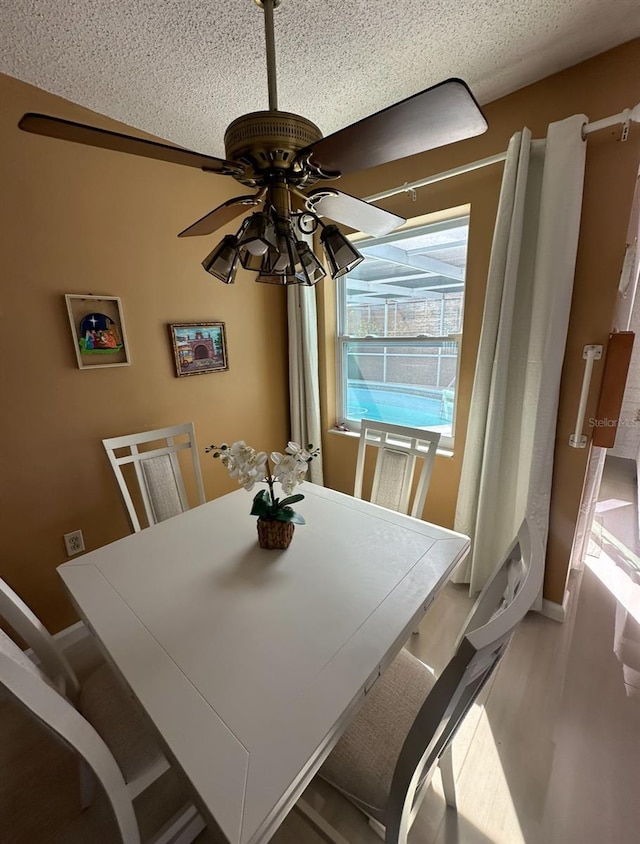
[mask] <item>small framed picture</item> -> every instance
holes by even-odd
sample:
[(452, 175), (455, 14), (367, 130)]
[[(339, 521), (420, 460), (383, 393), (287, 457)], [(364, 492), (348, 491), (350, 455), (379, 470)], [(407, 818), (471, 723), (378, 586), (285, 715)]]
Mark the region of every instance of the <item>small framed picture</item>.
[(170, 324), (169, 329), (176, 369), (176, 376), (180, 377), (228, 370), (228, 361), (225, 328), (225, 324), (221, 322), (205, 322), (201, 323), (190, 323)]
[(69, 294), (65, 297), (78, 365), (80, 369), (100, 368), (130, 365), (130, 361), (121, 303), (119, 297)]

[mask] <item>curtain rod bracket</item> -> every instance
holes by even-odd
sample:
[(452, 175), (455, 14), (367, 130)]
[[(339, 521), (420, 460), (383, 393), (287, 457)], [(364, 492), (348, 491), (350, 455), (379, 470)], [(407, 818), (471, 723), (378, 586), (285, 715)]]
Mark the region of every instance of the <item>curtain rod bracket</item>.
[(583, 139), (593, 132), (603, 129), (622, 124), (622, 133), (621, 140), (626, 141), (629, 134), (630, 122), (640, 123), (640, 103), (632, 108), (626, 108), (619, 114), (606, 118), (592, 122), (588, 122), (583, 125), (582, 131)]
[(406, 181), (403, 186), (404, 192), (408, 194), (413, 202), (417, 202), (417, 192), (415, 187), (409, 185)]
[(622, 128), (621, 142), (625, 142), (628, 138), (629, 134), (629, 129), (630, 123), (629, 119), (624, 121)]

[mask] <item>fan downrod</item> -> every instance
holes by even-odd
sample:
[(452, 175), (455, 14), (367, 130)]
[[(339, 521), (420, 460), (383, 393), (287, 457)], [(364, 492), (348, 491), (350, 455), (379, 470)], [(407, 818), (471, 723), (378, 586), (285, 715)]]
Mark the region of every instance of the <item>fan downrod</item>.
[(280, 4), (280, 0), (255, 0), (256, 4), (264, 11), (267, 74), (269, 109), (271, 111), (278, 111), (277, 85), (275, 40), (274, 27), (274, 9)]
[(322, 133), (316, 125), (303, 116), (279, 110), (277, 102), (276, 69), (273, 11), (282, 0), (253, 0), (264, 11), (268, 85), (269, 95), (269, 110), (245, 114), (233, 121), (224, 133), (225, 148), (228, 159), (241, 165), (243, 169), (242, 174), (235, 176), (239, 182), (252, 187), (264, 187), (283, 176), (287, 182), (298, 187), (306, 186), (316, 181), (318, 177), (297, 161), (297, 152), (323, 138)]

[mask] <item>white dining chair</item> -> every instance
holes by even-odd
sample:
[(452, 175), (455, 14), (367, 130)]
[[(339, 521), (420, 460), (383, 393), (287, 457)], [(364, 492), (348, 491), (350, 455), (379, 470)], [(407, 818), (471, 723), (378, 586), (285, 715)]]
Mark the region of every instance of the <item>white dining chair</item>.
[[(110, 748), (122, 771), (132, 797), (136, 797), (168, 770), (170, 765), (127, 691), (105, 662), (80, 683), (74, 671), (53, 637), (24, 601), (4, 580), (0, 578), (0, 617), (30, 648), (39, 664), (38, 672), (47, 678), (48, 683), (88, 720)], [(80, 786), (83, 805), (89, 805), (93, 796), (93, 780), (83, 768)], [(22, 650), (23, 661), (27, 666), (36, 664)]]
[[(191, 459), (191, 467), (195, 481), (198, 504), (205, 504), (205, 497), (193, 422), (181, 425), (105, 439), (102, 442), (115, 475), (134, 531), (141, 531), (141, 522), (127, 478), (135, 485), (136, 480), (148, 526), (153, 525), (186, 511), (190, 505), (186, 494), (179, 457), (179, 453), (188, 451)], [(126, 474), (128, 467), (132, 467), (131, 475)]]
[[(361, 429), (357, 457), (354, 490), (354, 497), (362, 498), (364, 472), (367, 453), (373, 449), (377, 452), (370, 499), (372, 503), (418, 518), (422, 518), (426, 496), (428, 491), (440, 433), (375, 421), (363, 418), (361, 422)], [(411, 496), (416, 466), (420, 460), (422, 464), (412, 502)]]
[[(440, 767), (446, 801), (451, 808), (456, 807), (451, 743), (461, 723), (500, 660), (515, 629), (532, 606), (542, 587), (544, 571), (544, 552), (538, 532), (525, 521), (518, 534), (479, 597), (460, 636), (453, 656), (439, 677), (407, 650), (403, 650), (369, 693), (360, 711), (319, 771), (319, 775), (345, 796), (369, 817), (372, 828), (389, 844), (406, 844), (408, 834), (436, 768)], [(306, 802), (298, 801), (297, 808), (318, 830), (323, 829), (325, 840), (344, 842)]]
[[(141, 844), (141, 829), (145, 830), (144, 841), (155, 844), (185, 844), (195, 839), (206, 825), (172, 771), (168, 771), (136, 801), (112, 752), (95, 729), (50, 682), (48, 676), (36, 666), (4, 631), (0, 629), (0, 689), (5, 693), (1, 703), (5, 710), (0, 729), (22, 724), (6, 707), (13, 703), (33, 720), (33, 729), (46, 731), (77, 756), (92, 774), (98, 786), (95, 802), (82, 808), (78, 802), (76, 811), (56, 818), (58, 828), (52, 829), (45, 807), (36, 801), (31, 808), (32, 813), (42, 813), (39, 841), (55, 842), (59, 844)], [(52, 758), (44, 753), (41, 765), (31, 756), (38, 747), (37, 741), (22, 729), (19, 734), (28, 740), (28, 757), (24, 764), (30, 776), (28, 784), (35, 794), (51, 788), (63, 795), (68, 784), (62, 777), (50, 778), (47, 770)], [(33, 820), (22, 813), (11, 818), (11, 828), (4, 830), (11, 841), (33, 841)], [(9, 812), (14, 799), (13, 790), (25, 787), (19, 770), (2, 771), (3, 812)], [(26, 838), (21, 832), (21, 825), (32, 828)], [(4, 736), (3, 743), (12, 738)]]

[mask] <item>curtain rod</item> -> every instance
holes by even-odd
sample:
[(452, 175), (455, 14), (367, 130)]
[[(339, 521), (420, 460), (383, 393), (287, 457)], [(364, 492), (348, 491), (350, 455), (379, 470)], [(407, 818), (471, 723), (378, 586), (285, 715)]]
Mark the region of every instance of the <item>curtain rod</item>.
[[(583, 129), (583, 137), (593, 132), (616, 125), (621, 124), (625, 127), (625, 131), (628, 131), (628, 127), (630, 122), (640, 123), (640, 102), (632, 108), (628, 108), (616, 115), (596, 121), (584, 124)], [(622, 139), (626, 141), (626, 134), (624, 134)]]
[[(381, 200), (402, 193), (413, 193), (418, 189), (434, 183), (504, 161), (507, 155), (506, 151), (431, 176), (368, 196), (363, 199), (370, 202)], [(584, 138), (593, 132), (616, 125), (621, 124), (625, 127), (623, 131), (623, 139), (625, 141), (630, 121), (640, 123), (640, 103), (635, 106), (620, 113), (591, 123), (585, 123), (582, 130)]]

